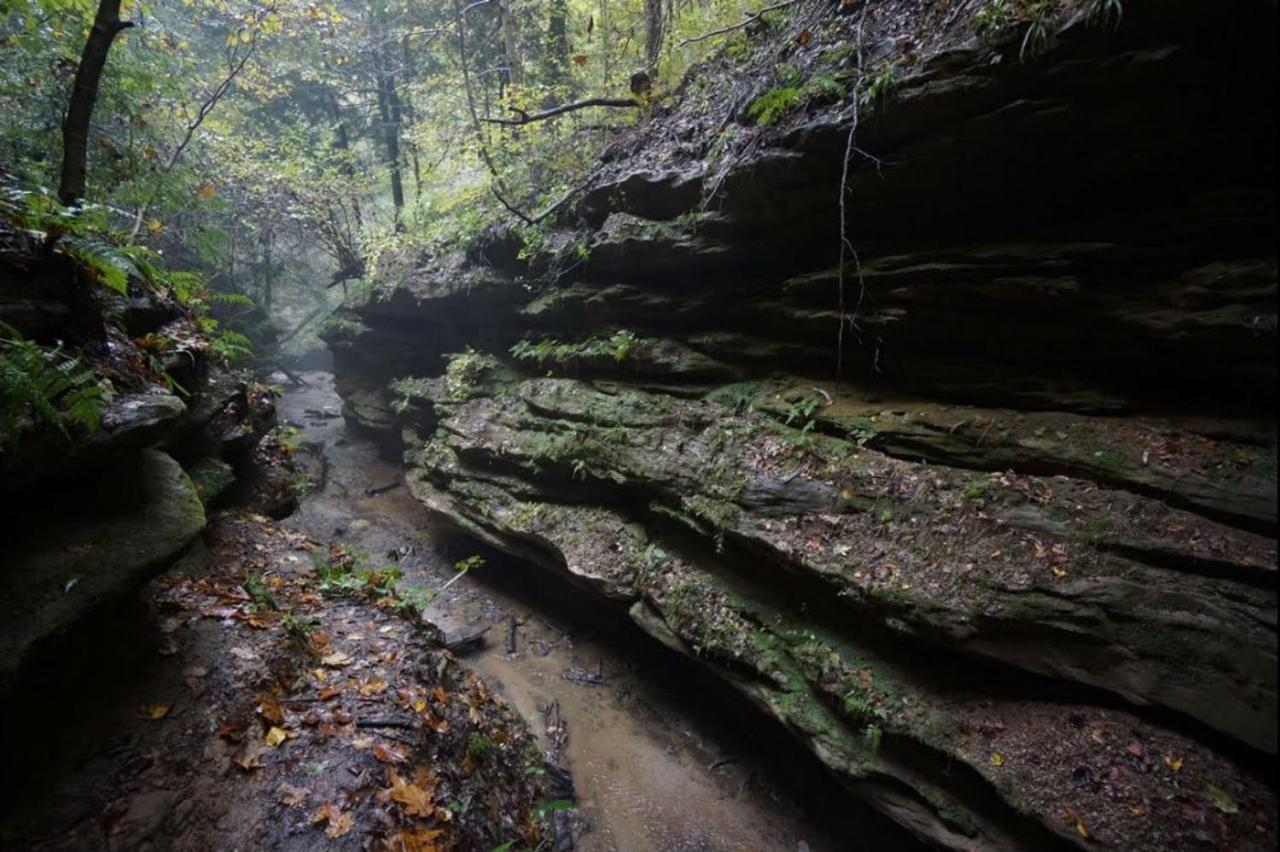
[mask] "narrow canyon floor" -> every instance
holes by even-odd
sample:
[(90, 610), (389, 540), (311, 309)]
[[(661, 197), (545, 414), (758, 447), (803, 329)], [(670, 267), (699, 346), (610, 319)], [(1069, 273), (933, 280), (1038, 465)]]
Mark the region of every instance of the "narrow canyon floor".
[[(32, 762), (32, 786), (0, 823), (4, 848), (42, 850), (130, 849), (493, 848), (541, 830), (542, 848), (596, 850), (845, 849), (856, 835), (870, 848), (910, 848), (910, 840), (879, 818), (842, 801), (810, 758), (764, 721), (731, 706), (689, 663), (663, 651), (566, 585), (438, 531), (370, 441), (346, 431), (330, 373), (307, 372), (283, 394), (280, 416), (296, 430), (297, 455), (312, 472), (298, 511), (280, 522), (236, 509), (212, 516), (209, 536), (148, 588), (145, 628), (103, 636), (119, 644), (121, 659), (142, 659), (134, 678), (109, 673), (65, 700), (65, 720), (49, 719), (47, 759)], [(315, 566), (354, 559), (401, 570), (403, 588), (424, 590), (426, 628), (411, 612), (370, 595), (328, 594)], [(415, 736), (412, 711), (433, 721), (424, 741)], [(429, 640), (430, 633), (460, 646), (456, 657)], [(455, 564), (474, 556), (484, 559), (459, 577)], [(429, 816), (447, 828), (424, 829), (415, 818)], [(487, 836), (497, 824), (510, 836)]]

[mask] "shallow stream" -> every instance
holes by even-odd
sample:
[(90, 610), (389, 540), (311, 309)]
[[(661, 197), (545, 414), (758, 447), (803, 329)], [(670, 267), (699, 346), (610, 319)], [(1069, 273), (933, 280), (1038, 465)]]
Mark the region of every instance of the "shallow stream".
[[(834, 814), (825, 779), (807, 764), (798, 765), (776, 732), (728, 702), (717, 682), (701, 687), (696, 669), (618, 623), (611, 630), (598, 616), (599, 605), (533, 567), (491, 557), (487, 565), (460, 578), (432, 602), (425, 616), (447, 632), (488, 623), (483, 647), (459, 654), (538, 731), (544, 750), (571, 772), (580, 816), (576, 848), (586, 850), (788, 850), (849, 848), (830, 835), (851, 829), (847, 814)], [(307, 384), (287, 390), (281, 403), (281, 417), (297, 429), (306, 452), (323, 454), (327, 466), (323, 487), (302, 500), (299, 512), (284, 523), (367, 552), (374, 564), (398, 560), (408, 585), (437, 589), (454, 576), (453, 562), (470, 554), (434, 531), (428, 512), (407, 492), (398, 466), (381, 458), (373, 442), (348, 431), (339, 413), (342, 406), (330, 373), (314, 371), (300, 375)], [(508, 652), (508, 625), (513, 615), (517, 623), (515, 654)], [(546, 721), (554, 704), (561, 723)]]

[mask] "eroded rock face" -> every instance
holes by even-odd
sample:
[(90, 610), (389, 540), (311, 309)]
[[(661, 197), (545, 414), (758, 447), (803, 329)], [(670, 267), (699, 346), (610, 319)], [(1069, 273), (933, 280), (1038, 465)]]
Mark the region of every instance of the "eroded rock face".
[(176, 461), (157, 450), (142, 450), (136, 457), (105, 471), (98, 483), (83, 493), (69, 494), (56, 510), (32, 507), (21, 516), (21, 532), (9, 538), (2, 575), (4, 614), (0, 645), (0, 693), (12, 697), (13, 681), (45, 643), (54, 643), (94, 611), (129, 599), (142, 585), (164, 569), (204, 530), (205, 514), (195, 487)]
[[(946, 848), (1041, 848), (1090, 842), (1117, 849), (1266, 848), (1275, 842), (1276, 795), (1252, 773), (1276, 754), (1275, 266), (1270, 162), (1253, 135), (1275, 119), (1238, 110), (1264, 87), (1233, 76), (1230, 95), (1206, 99), (1250, 38), (1254, 9), (1225, 22), (1206, 5), (1186, 2), (1164, 18), (1136, 11), (1116, 35), (1072, 24), (1049, 54), (1026, 66), (973, 45), (926, 58), (859, 127), (852, 179), (845, 212), (860, 263), (837, 270), (838, 179), (848, 141), (849, 114), (835, 111), (759, 138), (750, 155), (721, 170), (701, 162), (717, 122), (676, 110), (612, 150), (567, 226), (522, 260), (506, 235), (482, 242), (338, 312), (328, 330), (349, 418), (404, 454), (408, 483), (421, 502), (490, 544), (578, 580), (662, 642), (699, 660), (788, 727), (855, 795)], [(666, 122), (692, 130), (674, 153), (652, 155)], [(1184, 120), (1189, 101), (1214, 116), (1213, 126)]]

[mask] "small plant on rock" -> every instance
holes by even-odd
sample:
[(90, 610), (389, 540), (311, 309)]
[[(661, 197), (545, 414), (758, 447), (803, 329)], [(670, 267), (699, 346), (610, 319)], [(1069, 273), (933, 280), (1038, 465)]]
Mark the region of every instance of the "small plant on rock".
[(8, 447), (30, 428), (41, 425), (53, 426), (70, 439), (70, 429), (91, 432), (98, 428), (106, 393), (91, 369), (84, 368), (78, 360), (66, 354), (61, 347), (46, 348), (27, 340), (10, 326), (0, 323), (0, 383), (0, 448)]

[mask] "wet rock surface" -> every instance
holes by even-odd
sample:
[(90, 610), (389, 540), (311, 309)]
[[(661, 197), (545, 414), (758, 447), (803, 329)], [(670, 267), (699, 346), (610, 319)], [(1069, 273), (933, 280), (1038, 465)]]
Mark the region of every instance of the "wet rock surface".
[[(1276, 797), (1263, 769), (1276, 755), (1275, 263), (1270, 162), (1256, 142), (1273, 134), (1273, 119), (1242, 107), (1274, 53), (1259, 43), (1241, 53), (1261, 7), (1223, 22), (1205, 3), (1183, 2), (1163, 18), (1141, 4), (1113, 35), (1072, 20), (1036, 62), (1010, 62), (1007, 46), (950, 42), (919, 58), (888, 101), (860, 118), (844, 211), (838, 181), (852, 139), (848, 112), (813, 110), (771, 129), (752, 128), (733, 157), (706, 156), (750, 92), (725, 104), (705, 93), (756, 85), (713, 63), (679, 105), (615, 144), (576, 209), (528, 252), (513, 233), (492, 232), (459, 257), (437, 259), (343, 307), (327, 326), (348, 421), (402, 456), (412, 496), (479, 540), (579, 584), (665, 645), (696, 660), (797, 737), (855, 797), (946, 848), (1265, 848), (1275, 842)], [(840, 268), (836, 223), (843, 212), (857, 261)], [(1183, 121), (1186, 92), (1217, 92), (1196, 102), (1216, 123)]]
[(43, 644), (53, 644), (96, 609), (125, 600), (171, 563), (205, 528), (205, 515), (196, 490), (177, 462), (163, 453), (147, 449), (135, 463), (108, 471), (99, 493), (78, 497), (89, 505), (76, 507), (74, 498), (63, 503), (54, 518), (38, 510), (25, 516), (6, 545), (5, 570), (0, 576), (0, 596), (4, 609), (0, 631), (0, 689), (7, 695)]

